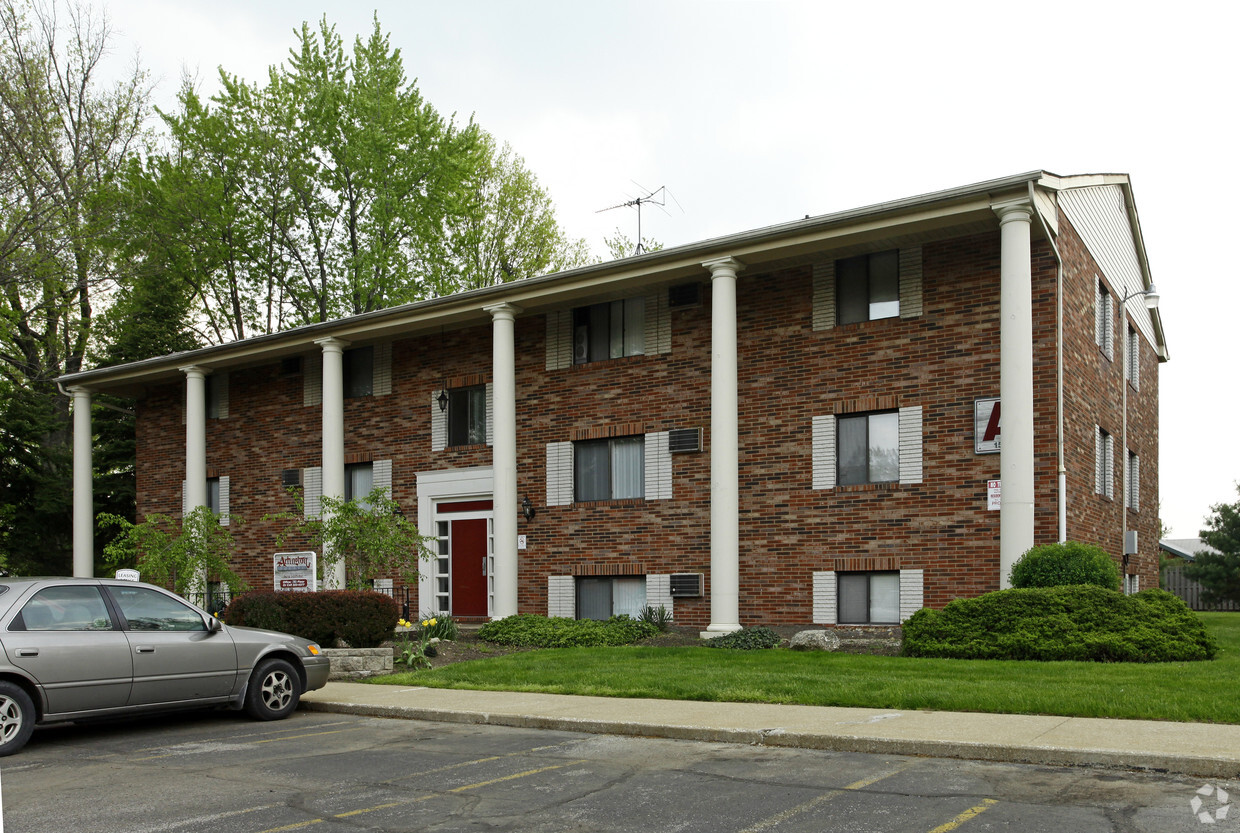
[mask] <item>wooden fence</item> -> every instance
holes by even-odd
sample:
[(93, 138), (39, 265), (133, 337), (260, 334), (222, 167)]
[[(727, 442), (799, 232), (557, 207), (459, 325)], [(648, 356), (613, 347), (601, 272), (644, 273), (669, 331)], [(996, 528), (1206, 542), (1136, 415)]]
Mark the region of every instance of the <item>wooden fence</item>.
[(1235, 602), (1224, 602), (1220, 604), (1210, 605), (1202, 601), (1202, 589), (1200, 584), (1185, 577), (1182, 566), (1166, 567), (1162, 572), (1162, 587), (1180, 598), (1193, 610), (1206, 611), (1235, 611), (1240, 610), (1240, 606)]

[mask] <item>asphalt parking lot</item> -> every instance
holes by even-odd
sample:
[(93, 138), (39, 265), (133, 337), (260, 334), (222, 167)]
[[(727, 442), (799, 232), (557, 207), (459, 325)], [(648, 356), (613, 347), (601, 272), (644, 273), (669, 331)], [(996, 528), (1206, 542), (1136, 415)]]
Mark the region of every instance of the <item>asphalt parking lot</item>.
[[(0, 761), (5, 831), (9, 833), (197, 833), (265, 833), (309, 829), (324, 833), (339, 831), (700, 831), (704, 833), (774, 831), (1026, 831), (1182, 831), (1203, 829), (1191, 803), (1197, 797), (1200, 812), (1218, 813), (1220, 803), (1217, 783), (1208, 797), (1197, 794), (1203, 783), (1182, 777), (1074, 768), (1055, 768), (626, 737), (299, 712), (286, 721), (258, 724), (231, 713), (211, 712), (116, 723), (41, 728), (21, 754)], [(1219, 820), (1209, 830), (1240, 829), (1240, 814)]]

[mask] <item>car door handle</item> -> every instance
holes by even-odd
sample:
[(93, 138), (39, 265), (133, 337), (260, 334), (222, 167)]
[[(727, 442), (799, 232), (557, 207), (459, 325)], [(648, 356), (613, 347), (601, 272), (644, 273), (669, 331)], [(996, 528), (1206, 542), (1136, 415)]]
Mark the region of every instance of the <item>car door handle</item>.
[(28, 649), (20, 649), (16, 652), (18, 657), (35, 657), (39, 656), (39, 649), (35, 648)]
[(155, 646), (136, 646), (135, 649), (136, 653), (155, 653)]

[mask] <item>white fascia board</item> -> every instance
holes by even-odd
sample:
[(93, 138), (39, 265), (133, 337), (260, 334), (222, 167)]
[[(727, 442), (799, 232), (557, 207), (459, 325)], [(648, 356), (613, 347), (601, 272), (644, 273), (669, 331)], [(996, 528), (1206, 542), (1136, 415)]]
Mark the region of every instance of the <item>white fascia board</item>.
[(617, 291), (635, 286), (662, 284), (706, 276), (702, 263), (718, 257), (734, 257), (752, 266), (796, 256), (839, 240), (861, 241), (921, 230), (947, 229), (970, 220), (996, 223), (989, 206), (994, 195), (1027, 190), (1028, 183), (1057, 178), (1041, 170), (767, 227), (613, 261), (442, 297), (224, 344), (123, 365), (68, 374), (59, 378), (63, 386), (78, 385), (94, 390), (131, 390), (153, 383), (165, 383), (180, 377), (177, 368), (192, 363), (214, 368), (254, 365), (315, 350), (314, 341), (329, 337), (347, 340), (354, 344), (489, 323), (490, 317), (485, 308), (500, 303), (512, 304), (529, 314), (569, 303), (579, 298), (597, 297), (601, 290)]

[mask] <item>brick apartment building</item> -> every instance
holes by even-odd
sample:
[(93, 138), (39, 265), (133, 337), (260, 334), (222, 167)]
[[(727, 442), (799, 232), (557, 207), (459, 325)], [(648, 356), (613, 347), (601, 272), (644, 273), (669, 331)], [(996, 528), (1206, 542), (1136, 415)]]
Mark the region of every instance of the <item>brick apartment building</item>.
[(1125, 175), (1060, 176), (1035, 172), (791, 223), (229, 344), (63, 377), (75, 416), (75, 573), (92, 571), (89, 398), (98, 391), (136, 398), (138, 513), (177, 513), (200, 504), (249, 521), (236, 527), (238, 572), (254, 587), (271, 588), (276, 529), (260, 517), (293, 507), (286, 486), (302, 486), (307, 512), (317, 512), (321, 495), (352, 496), (383, 485), (439, 547), (416, 588), (416, 608), (470, 618), (529, 612), (594, 618), (663, 604), (679, 623), (719, 634), (747, 624), (898, 623), (917, 609), (1001, 588), (1015, 559), (1032, 545), (1066, 539), (1099, 543), (1122, 565), (1130, 587), (1156, 586), (1158, 566), (1158, 365), (1168, 358), (1160, 316), (1143, 302), (1153, 286), (1129, 180)]

